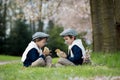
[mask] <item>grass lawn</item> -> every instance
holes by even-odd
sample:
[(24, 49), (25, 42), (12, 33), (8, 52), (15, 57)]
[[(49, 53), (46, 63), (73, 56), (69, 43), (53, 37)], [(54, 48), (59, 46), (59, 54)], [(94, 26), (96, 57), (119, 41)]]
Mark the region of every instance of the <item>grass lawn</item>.
[(4, 55), (0, 55), (0, 61), (8, 61), (15, 60), (19, 60), (21, 58), (19, 57), (12, 56)]
[[(95, 80), (91, 78), (98, 76), (110, 76), (108, 77), (116, 76), (120, 76), (120, 53), (108, 54), (101, 54), (103, 53), (95, 54), (96, 53), (92, 54), (91, 58), (92, 58), (93, 65), (86, 65), (71, 67), (70, 66), (68, 67), (49, 68), (45, 67), (28, 68), (24, 68), (23, 69), (22, 64), (21, 62), (9, 64), (4, 65), (0, 65), (0, 80), (82, 80), (80, 79), (74, 79), (77, 78), (87, 78), (89, 80), (89, 79), (93, 80)], [(53, 61), (53, 63), (56, 63), (57, 62), (57, 58), (54, 58)], [(21, 58), (18, 57), (14, 60), (19, 59)], [(4, 57), (6, 57), (5, 55)], [(83, 79), (85, 80), (87, 80), (85, 79)]]

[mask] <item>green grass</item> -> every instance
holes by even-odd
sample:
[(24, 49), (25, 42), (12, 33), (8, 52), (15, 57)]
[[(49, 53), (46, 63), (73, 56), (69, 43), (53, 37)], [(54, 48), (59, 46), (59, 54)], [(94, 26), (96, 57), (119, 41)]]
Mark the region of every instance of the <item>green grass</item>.
[(109, 67), (114, 68), (120, 68), (120, 52), (117, 53), (109, 54), (98, 53), (100, 54), (92, 54), (92, 57), (93, 63), (97, 63), (97, 64)]
[(4, 55), (0, 55), (0, 61), (6, 61), (17, 60), (21, 58), (19, 57), (12, 56)]
[[(110, 54), (105, 54), (99, 53), (101, 54), (92, 54), (91, 58), (92, 58), (93, 65), (86, 65), (71, 67), (72, 66), (66, 67), (50, 68), (44, 67), (28, 68), (24, 68), (23, 69), (22, 64), (21, 62), (9, 64), (4, 65), (0, 65), (0, 80), (69, 80), (71, 78), (78, 77), (89, 78), (97, 76), (120, 76), (120, 53)], [(53, 61), (53, 63), (56, 63), (58, 59), (56, 58), (54, 58)]]

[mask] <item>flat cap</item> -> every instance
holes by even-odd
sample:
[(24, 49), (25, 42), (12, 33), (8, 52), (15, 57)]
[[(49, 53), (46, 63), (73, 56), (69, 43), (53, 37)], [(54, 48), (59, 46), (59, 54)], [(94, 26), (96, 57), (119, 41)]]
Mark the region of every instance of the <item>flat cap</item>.
[(69, 28), (70, 29), (67, 29), (60, 33), (60, 36), (66, 36), (70, 35), (73, 36), (77, 36), (78, 33), (73, 29)]
[(37, 32), (33, 34), (32, 37), (33, 40), (39, 38), (49, 37), (49, 35), (43, 32)]

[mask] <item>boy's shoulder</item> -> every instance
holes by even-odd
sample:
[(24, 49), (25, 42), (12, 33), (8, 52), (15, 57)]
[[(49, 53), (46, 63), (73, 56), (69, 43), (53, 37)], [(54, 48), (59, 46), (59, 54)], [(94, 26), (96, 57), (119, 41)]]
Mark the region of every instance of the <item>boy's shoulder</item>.
[(76, 49), (74, 50), (79, 49), (81, 48), (77, 45), (73, 45), (72, 48), (72, 49)]
[(38, 52), (36, 48), (33, 48), (28, 52), (29, 54), (34, 53), (38, 53)]
[(75, 39), (74, 42), (81, 42), (81, 39)]
[(72, 45), (81, 45), (82, 43), (81, 39), (77, 39), (73, 41)]

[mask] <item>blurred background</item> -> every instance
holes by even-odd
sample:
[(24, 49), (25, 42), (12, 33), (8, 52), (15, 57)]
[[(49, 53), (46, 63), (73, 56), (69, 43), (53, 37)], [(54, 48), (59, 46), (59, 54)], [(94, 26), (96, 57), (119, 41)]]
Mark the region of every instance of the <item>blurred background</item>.
[(57, 48), (59, 48), (66, 51), (67, 47), (65, 46), (64, 41), (59, 35), (59, 33), (63, 31), (63, 29), (68, 28), (73, 28), (77, 30), (81, 35), (80, 37), (84, 39), (86, 43), (91, 44), (92, 42), (92, 37), (91, 31), (92, 31), (91, 27), (90, 18), (90, 11), (89, 0), (0, 0), (0, 43), (0, 52), (1, 54), (18, 55), (18, 56), (22, 55), (23, 52), (31, 40), (31, 35), (37, 31), (42, 31), (50, 34), (50, 37), (47, 45), (53, 52), (54, 54), (54, 50)]
[(64, 41), (59, 35), (59, 33), (68, 28), (73, 28), (79, 33), (78, 38), (81, 38), (86, 49), (90, 49), (96, 52), (108, 52), (119, 51), (120, 49), (120, 33), (119, 18), (119, 14), (120, 12), (118, 10), (120, 9), (119, 5), (120, 1), (119, 0), (113, 1), (115, 0), (105, 0), (107, 1), (101, 0), (102, 1), (94, 0), (0, 0), (0, 54), (12, 55), (17, 56), (21, 56), (28, 44), (32, 39), (31, 37), (33, 33), (37, 32), (38, 31), (42, 31), (47, 33), (50, 34), (50, 38), (49, 38), (47, 46), (51, 49), (53, 54), (52, 56), (55, 57), (54, 51), (57, 47), (66, 52), (67, 52), (67, 47), (64, 43)]

